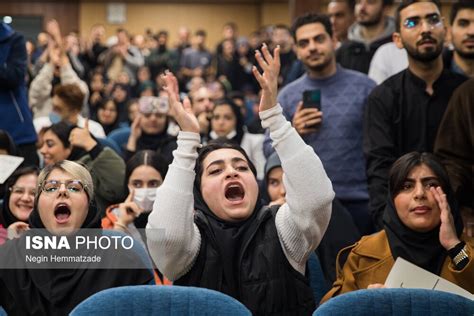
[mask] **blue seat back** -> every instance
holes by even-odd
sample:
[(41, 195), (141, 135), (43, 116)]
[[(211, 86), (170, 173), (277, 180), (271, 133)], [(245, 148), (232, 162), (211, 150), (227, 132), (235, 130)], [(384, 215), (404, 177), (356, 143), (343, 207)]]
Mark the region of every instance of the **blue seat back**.
[(168, 315), (172, 316), (191, 315), (209, 315), (213, 316), (222, 315), (251, 315), (250, 311), (243, 305), (233, 298), (219, 292), (203, 288), (176, 286), (155, 286), (145, 285), (143, 286), (128, 286), (108, 289), (95, 294), (84, 301), (80, 304), (71, 312), (70, 316), (111, 315)]
[(351, 292), (337, 296), (324, 303), (315, 311), (313, 315), (352, 315), (356, 316), (369, 315), (423, 315), (441, 316), (474, 315), (474, 301), (468, 299), (454, 294), (438, 291), (422, 289), (380, 289), (360, 290)]
[(317, 307), (321, 299), (326, 294), (329, 289), (327, 285), (326, 280), (323, 273), (319, 259), (315, 252), (312, 252), (308, 260), (307, 267), (308, 265), (310, 285), (312, 289), (316, 305)]
[(122, 153), (128, 141), (128, 139), (130, 135), (130, 131), (131, 131), (130, 127), (123, 127), (115, 130), (108, 134), (107, 139), (109, 139), (115, 142), (119, 147)]
[(123, 153), (122, 149), (118, 146), (116, 142), (110, 139), (104, 138), (97, 138), (97, 140), (102, 146), (111, 148), (112, 149), (121, 157), (123, 157)]

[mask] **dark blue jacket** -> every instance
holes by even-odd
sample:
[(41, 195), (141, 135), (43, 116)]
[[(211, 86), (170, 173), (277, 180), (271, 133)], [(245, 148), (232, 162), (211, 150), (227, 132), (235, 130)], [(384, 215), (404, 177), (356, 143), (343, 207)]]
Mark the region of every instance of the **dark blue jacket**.
[(27, 55), (24, 37), (15, 31), (5, 23), (0, 22), (0, 128), (10, 133), (16, 145), (28, 144), (36, 142), (36, 133), (32, 121), (32, 116), (28, 104), (26, 85), (25, 79)]

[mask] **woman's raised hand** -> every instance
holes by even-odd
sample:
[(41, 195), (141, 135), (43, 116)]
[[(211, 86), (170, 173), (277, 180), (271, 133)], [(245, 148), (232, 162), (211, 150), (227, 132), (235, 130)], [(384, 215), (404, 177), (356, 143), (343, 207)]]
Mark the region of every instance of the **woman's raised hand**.
[(447, 199), (441, 187), (431, 187), (430, 190), (438, 204), (440, 211), (440, 216), (441, 222), (439, 236), (440, 242), (443, 247), (447, 250), (449, 250), (458, 244), (460, 241), (456, 233), (454, 221)]
[(165, 83), (164, 89), (168, 94), (168, 98), (170, 107), (171, 115), (173, 116), (180, 127), (182, 131), (189, 132), (199, 133), (200, 131), (199, 123), (196, 117), (193, 112), (192, 108), (191, 103), (188, 97), (185, 98), (181, 104), (179, 94), (178, 82), (175, 76), (167, 70), (163, 76)]
[(117, 220), (118, 226), (121, 227), (122, 225), (126, 227), (136, 219), (143, 211), (134, 201), (134, 190), (132, 189), (130, 193), (124, 202), (119, 204), (118, 208), (119, 210), (119, 214)]
[(275, 106), (277, 102), (278, 84), (278, 79), (280, 68), (280, 48), (278, 45), (274, 50), (274, 55), (272, 56), (266, 44), (263, 44), (261, 51), (257, 50), (256, 49), (255, 56), (258, 63), (263, 70), (263, 74), (262, 75), (254, 65), (252, 69), (254, 75), (262, 89), (262, 94), (259, 107), (259, 113)]

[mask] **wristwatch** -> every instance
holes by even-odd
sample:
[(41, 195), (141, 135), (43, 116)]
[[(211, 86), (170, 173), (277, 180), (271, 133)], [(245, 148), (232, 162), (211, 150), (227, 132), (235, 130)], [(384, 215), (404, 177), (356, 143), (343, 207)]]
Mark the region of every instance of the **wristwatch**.
[(461, 261), (462, 262), (464, 260), (469, 258), (466, 245), (465, 245), (453, 259), (453, 263), (454, 262), (457, 267)]

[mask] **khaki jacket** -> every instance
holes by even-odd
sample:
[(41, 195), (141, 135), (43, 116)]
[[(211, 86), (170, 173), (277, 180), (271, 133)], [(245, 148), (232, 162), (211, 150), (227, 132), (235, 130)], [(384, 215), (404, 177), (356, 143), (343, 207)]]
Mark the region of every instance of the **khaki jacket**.
[[(321, 301), (323, 303), (332, 297), (344, 293), (361, 289), (366, 289), (370, 284), (379, 283), (384, 283), (394, 263), (386, 234), (384, 230), (369, 236), (364, 236), (360, 241), (353, 245), (343, 249), (339, 252), (336, 264), (337, 266), (337, 278), (333, 285), (332, 289), (325, 295)], [(470, 260), (464, 269), (457, 271), (454, 267), (449, 256), (445, 259), (440, 275), (443, 278), (459, 286), (474, 294), (474, 261), (473, 257), (474, 239), (463, 235), (460, 239), (465, 241), (468, 249)], [(339, 257), (346, 254), (350, 252), (342, 269), (339, 264)]]

